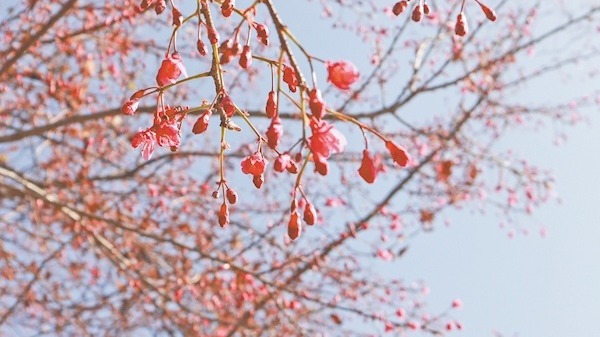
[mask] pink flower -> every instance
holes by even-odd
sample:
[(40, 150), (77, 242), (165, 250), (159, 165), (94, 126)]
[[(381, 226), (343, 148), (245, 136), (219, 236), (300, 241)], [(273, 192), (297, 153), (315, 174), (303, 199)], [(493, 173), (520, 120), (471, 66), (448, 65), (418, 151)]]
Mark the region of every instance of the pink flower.
[(317, 119), (313, 117), (310, 121), (310, 127), (312, 131), (312, 135), (309, 139), (309, 146), (315, 157), (317, 157), (315, 161), (321, 162), (321, 159), (328, 159), (332, 153), (342, 153), (347, 143), (347, 142), (343, 134), (342, 134), (326, 121)]
[(167, 55), (164, 61), (163, 60), (156, 77), (157, 84), (161, 87), (176, 82), (177, 78), (182, 74), (187, 78), (187, 74), (180, 55), (175, 51), (171, 56)]
[(335, 62), (327, 62), (328, 80), (332, 84), (342, 90), (346, 90), (350, 89), (350, 86), (355, 83), (358, 79), (360, 75), (358, 71), (355, 66), (351, 63), (347, 61), (339, 61)]
[(264, 173), (266, 166), (268, 162), (263, 156), (261, 152), (256, 152), (252, 155), (247, 157), (241, 162), (242, 172), (246, 174), (249, 174), (254, 176), (261, 175)]
[(385, 261), (389, 261), (393, 260), (394, 256), (389, 250), (381, 249), (379, 249), (376, 254), (377, 256), (378, 257)]
[(253, 176), (253, 182), (256, 187), (259, 188), (262, 186), (263, 181), (263, 174), (268, 163), (261, 153), (257, 151), (252, 155), (247, 157), (241, 162), (242, 172)]
[(178, 148), (180, 144), (180, 137), (178, 128), (172, 123), (166, 121), (157, 126), (153, 127), (155, 131), (157, 144), (162, 147), (173, 147)]
[(138, 146), (143, 145), (142, 150), (142, 157), (146, 160), (150, 159), (155, 148), (155, 144), (156, 140), (154, 132), (151, 130), (147, 130), (145, 131), (141, 131), (134, 135), (131, 143), (133, 148), (137, 148)]
[(179, 130), (173, 120), (165, 120), (165, 121), (155, 124), (147, 130), (141, 131), (134, 135), (131, 142), (132, 147), (135, 148), (143, 144), (142, 155), (144, 159), (148, 160), (150, 159), (155, 148), (155, 144), (171, 147), (171, 149), (178, 149), (180, 145), (180, 139)]

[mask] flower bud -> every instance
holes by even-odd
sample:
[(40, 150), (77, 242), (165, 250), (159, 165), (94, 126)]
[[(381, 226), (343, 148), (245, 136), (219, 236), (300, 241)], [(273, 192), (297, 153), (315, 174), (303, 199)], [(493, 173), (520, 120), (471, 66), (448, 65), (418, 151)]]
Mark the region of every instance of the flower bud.
[(237, 201), (238, 197), (236, 192), (232, 189), (228, 188), (226, 191), (226, 197), (229, 203), (231, 204), (235, 204)]
[(270, 91), (268, 95), (268, 99), (266, 103), (265, 111), (268, 118), (272, 118), (276, 116), (277, 114), (277, 96), (275, 92), (274, 91)]
[(209, 121), (211, 114), (210, 110), (206, 110), (198, 119), (195, 123), (193, 127), (192, 131), (194, 134), (198, 134), (202, 133), (207, 130), (209, 123)]
[(177, 7), (173, 6), (172, 9), (172, 25), (177, 26), (175, 27), (180, 27), (183, 22), (183, 16), (182, 14)]
[(343, 90), (347, 90), (358, 80), (360, 75), (356, 67), (351, 63), (347, 61), (342, 60), (342, 61), (331, 62), (327, 62), (328, 81), (338, 88)]
[(298, 213), (296, 212), (292, 212), (290, 218), (288, 225), (288, 236), (293, 240), (295, 240), (300, 235), (301, 231), (301, 224)]
[(198, 51), (200, 55), (204, 56), (207, 55), (207, 51), (208, 53), (206, 46), (202, 40), (198, 38), (196, 46)]
[(235, 106), (229, 95), (225, 94), (221, 101), (221, 105), (227, 117), (231, 117), (234, 115), (235, 111)]
[(407, 1), (403, 0), (398, 2), (393, 6), (392, 11), (396, 16), (400, 15), (407, 7), (408, 5)]
[(155, 13), (158, 15), (162, 14), (166, 8), (166, 4), (165, 0), (158, 0), (158, 1), (155, 5), (154, 10), (155, 8)]
[(311, 203), (307, 203), (304, 209), (304, 211), (303, 218), (307, 225), (314, 225), (316, 222), (316, 211), (314, 207)]
[(234, 0), (226, 0), (222, 3), (221, 8), (221, 12), (224, 17), (228, 17), (232, 14), (234, 6)]
[(271, 120), (271, 123), (266, 133), (268, 146), (272, 148), (276, 148), (279, 144), (281, 137), (283, 133), (283, 129), (280, 118), (276, 116), (276, 117)]
[(416, 22), (418, 22), (421, 20), (423, 13), (423, 6), (420, 4), (414, 8), (412, 15), (412, 20)]
[(209, 26), (207, 32), (208, 37), (211, 44), (217, 44), (219, 41), (219, 35), (217, 31), (211, 26)]
[(263, 44), (266, 46), (270, 45), (269, 44), (269, 34), (268, 29), (265, 25), (261, 24), (256, 24), (257, 37), (261, 42)]
[(252, 56), (251, 52), (250, 47), (249, 45), (245, 45), (243, 48), (239, 61), (239, 64), (242, 68), (246, 69), (251, 66), (252, 60)]
[(329, 170), (329, 165), (327, 161), (325, 160), (319, 160), (315, 161), (315, 171), (324, 176), (327, 175), (327, 174)]
[(477, 1), (485, 15), (488, 20), (492, 21), (496, 21), (497, 17), (495, 11), (486, 5), (478, 1)]
[(288, 172), (294, 174), (298, 173), (298, 168), (297, 164), (293, 161), (290, 161), (287, 166), (286, 168)]
[(220, 208), (218, 215), (218, 220), (219, 224), (221, 227), (225, 227), (229, 222), (229, 212), (228, 207), (226, 203), (223, 203)]
[(394, 142), (390, 140), (387, 140), (385, 144), (395, 163), (396, 162), (399, 166), (404, 167), (406, 167), (410, 161), (410, 157), (405, 149)]
[(376, 177), (376, 168), (373, 160), (368, 150), (365, 149), (363, 152), (363, 158), (360, 167), (358, 171), (360, 176), (368, 183), (373, 183)]
[(321, 119), (325, 116), (326, 112), (326, 106), (321, 94), (321, 90), (315, 88), (309, 92), (309, 106), (312, 113), (315, 118)]
[(425, 15), (429, 15), (431, 12), (430, 7), (426, 2), (423, 6), (423, 11)]
[(256, 188), (260, 189), (264, 181), (263, 176), (262, 174), (260, 175), (253, 176), (253, 182)]
[(142, 0), (142, 2), (140, 4), (140, 9), (143, 10), (147, 9), (153, 1), (149, 0)]
[(467, 34), (468, 30), (468, 26), (466, 21), (466, 17), (462, 11), (457, 17), (457, 19), (455, 27), (455, 34), (460, 36), (464, 36)]
[(121, 108), (121, 112), (126, 115), (134, 115), (138, 107), (139, 103), (139, 99), (133, 99), (125, 102)]
[(298, 79), (296, 74), (293, 68), (286, 66), (284, 66), (283, 75), (283, 80), (287, 85), (288, 83), (288, 87), (291, 92), (296, 92), (298, 84)]

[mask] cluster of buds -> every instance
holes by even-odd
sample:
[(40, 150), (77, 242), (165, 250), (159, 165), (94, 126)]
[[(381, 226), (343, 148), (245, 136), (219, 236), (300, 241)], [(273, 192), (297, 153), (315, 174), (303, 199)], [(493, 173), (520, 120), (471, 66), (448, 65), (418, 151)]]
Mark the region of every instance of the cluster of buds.
[(164, 0), (157, 0), (159, 1), (151, 0), (142, 0), (142, 1), (139, 6), (141, 10), (145, 10), (149, 8), (149, 7), (153, 5), (154, 7), (155, 13), (158, 15), (162, 14), (165, 11), (166, 7), (166, 1)]
[[(464, 12), (464, 9), (466, 0), (462, 0), (461, 9), (454, 26), (454, 31), (457, 36), (465, 36), (468, 32), (468, 26)], [(414, 6), (411, 17), (413, 21), (418, 22), (421, 20), (423, 15), (429, 15), (431, 11), (430, 7), (425, 0), (418, 0), (416, 5)], [(495, 21), (497, 17), (495, 11), (479, 0), (475, 0), (481, 8), (488, 20)], [(409, 4), (410, 0), (403, 0), (395, 3), (392, 8), (392, 11), (394, 15), (398, 16), (406, 10)]]
[(241, 53), (242, 48), (239, 42), (235, 39), (228, 39), (222, 43), (219, 47), (219, 52), (221, 53), (220, 58), (220, 63), (225, 64), (229, 63), (232, 59)]
[[(226, 40), (219, 46), (220, 58), (220, 64), (228, 64), (233, 58), (239, 55), (239, 65), (246, 70), (252, 64), (252, 54), (250, 44), (251, 29), (249, 28), (247, 43), (242, 47), (238, 41), (239, 33), (239, 27), (234, 32), (233, 37)], [(260, 42), (266, 46), (269, 46), (269, 33), (266, 25), (258, 23), (253, 23), (253, 26), (257, 33), (257, 37)], [(225, 1), (222, 6), (225, 6)]]
[(221, 227), (225, 227), (229, 222), (229, 208), (227, 202), (232, 205), (236, 203), (238, 198), (237, 193), (233, 189), (229, 187), (225, 181), (218, 182), (217, 190), (213, 191), (212, 196), (215, 200), (219, 198), (219, 189), (223, 189), (225, 193), (224, 194), (224, 199), (219, 209), (218, 215), (218, 222)]
[[(411, 17), (413, 21), (418, 22), (422, 19), (423, 15), (430, 15), (431, 11), (430, 7), (425, 0), (418, 0), (417, 5), (413, 9)], [(404, 12), (408, 6), (410, 0), (403, 0), (393, 4), (392, 11), (394, 15), (398, 16)]]
[(290, 208), (290, 218), (288, 222), (288, 235), (290, 239), (294, 240), (300, 236), (302, 229), (302, 223), (300, 219), (300, 213), (298, 209), (303, 206), (304, 210), (302, 219), (306, 224), (310, 226), (314, 225), (317, 221), (317, 213), (315, 208), (302, 193), (303, 197), (300, 201), (300, 203), (296, 201), (295, 195), (296, 193), (294, 191), (294, 198), (291, 203)]
[[(461, 8), (461, 12), (458, 14), (454, 30), (456, 35), (461, 36), (465, 36), (468, 32), (468, 25), (466, 21), (466, 16), (464, 13), (464, 0), (463, 1), (463, 5)], [(474, 0), (477, 2), (487, 19), (494, 22), (497, 18), (495, 11), (485, 4), (478, 0)]]
[[(279, 69), (282, 73), (282, 81), (287, 84), (289, 91), (296, 93), (299, 87), (309, 111), (306, 115), (311, 134), (301, 141), (301, 149), (292, 157), (289, 151), (277, 151), (284, 131), (278, 109), (279, 92), (274, 89), (274, 80), (266, 99), (265, 114), (271, 121), (264, 138), (257, 132), (259, 140), (258, 149), (240, 162), (242, 173), (252, 176), (252, 182), (257, 189), (262, 187), (268, 162), (263, 153), (264, 143), (278, 154), (274, 162), (274, 171), (279, 173), (302, 174), (305, 168), (299, 169), (304, 150), (310, 152), (303, 157), (305, 162), (312, 159), (314, 163), (314, 171), (322, 175), (327, 175), (329, 171), (328, 159), (334, 154), (343, 152), (347, 144), (346, 137), (325, 119), (327, 113), (337, 114), (327, 106), (313, 74), (313, 88), (308, 87), (304, 82), (298, 66), (291, 59), (292, 66), (284, 65)], [(177, 51), (174, 34), (156, 76), (156, 86), (138, 91), (122, 106), (122, 113), (133, 116), (138, 108), (140, 99), (150, 93), (159, 93), (153, 126), (134, 135), (132, 142), (133, 148), (142, 147), (143, 158), (149, 159), (156, 145), (170, 147), (173, 152), (180, 147), (182, 122), (188, 113), (199, 110), (199, 116), (191, 129), (194, 134), (204, 133), (208, 128), (211, 116), (217, 113), (221, 118), (221, 127), (232, 129), (231, 124), (239, 130), (230, 120), (236, 112), (244, 114), (235, 104), (225, 88), (220, 88), (212, 104), (203, 103), (201, 107), (191, 110), (181, 107), (174, 108), (164, 105), (164, 93), (183, 76), (187, 75), (181, 56)], [(242, 24), (235, 29), (231, 37), (219, 45), (219, 35), (211, 21), (209, 15), (205, 15), (206, 22), (202, 20), (199, 13), (197, 51), (202, 55), (208, 55), (208, 49), (202, 40), (202, 27), (207, 28), (207, 37), (213, 47), (219, 46), (219, 64), (226, 64), (238, 56), (240, 68), (247, 69), (252, 65), (251, 41), (253, 29), (256, 33), (256, 41), (265, 46), (269, 45), (269, 31), (266, 25), (248, 19), (248, 35), (243, 47), (238, 41)], [(299, 176), (294, 189), (287, 234), (294, 241), (302, 232), (302, 224), (313, 225), (317, 222), (317, 212), (313, 204), (309, 202), (301, 187)], [(348, 61), (323, 62), (327, 68), (327, 81), (340, 90), (347, 91), (361, 76), (356, 67)], [(237, 202), (238, 194), (226, 184), (223, 169), (223, 158), (226, 145), (221, 146), (221, 178), (212, 196), (216, 199), (222, 197), (222, 203), (217, 213), (218, 223), (222, 228), (230, 222), (230, 206)], [(373, 183), (378, 172), (385, 170), (379, 155), (374, 156), (365, 148), (358, 174), (369, 183)], [(401, 166), (407, 166), (410, 160), (405, 149), (356, 121), (361, 128), (366, 128), (383, 139), (394, 161)], [(171, 1), (173, 29), (178, 29), (187, 22), (175, 4)], [(166, 7), (165, 0), (144, 0), (140, 6), (144, 10), (153, 6), (157, 13), (162, 13)], [(425, 0), (420, 0), (411, 17), (416, 21), (421, 20), (423, 14), (428, 15), (430, 10)], [(225, 0), (220, 3), (222, 16), (229, 17), (236, 11), (234, 0)], [(394, 8), (394, 13), (403, 11), (408, 6), (408, 0), (399, 2)], [(201, 4), (204, 12), (208, 5), (204, 0)], [(297, 191), (303, 196), (297, 200)]]

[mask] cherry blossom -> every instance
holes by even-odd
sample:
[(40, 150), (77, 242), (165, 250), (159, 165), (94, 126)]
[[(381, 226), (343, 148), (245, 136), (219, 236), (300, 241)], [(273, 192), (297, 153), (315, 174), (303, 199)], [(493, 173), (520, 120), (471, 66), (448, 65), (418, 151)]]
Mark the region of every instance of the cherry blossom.
[(353, 84), (359, 79), (360, 75), (356, 67), (351, 63), (347, 61), (338, 61), (334, 62), (327, 62), (328, 81), (338, 88), (344, 90), (348, 90), (352, 84)]
[(334, 126), (325, 121), (313, 117), (310, 121), (310, 127), (312, 131), (312, 135), (309, 139), (309, 146), (313, 154), (316, 158), (315, 161), (320, 161), (329, 158), (331, 154), (344, 152), (343, 151), (347, 143), (346, 139), (343, 134), (334, 128)]

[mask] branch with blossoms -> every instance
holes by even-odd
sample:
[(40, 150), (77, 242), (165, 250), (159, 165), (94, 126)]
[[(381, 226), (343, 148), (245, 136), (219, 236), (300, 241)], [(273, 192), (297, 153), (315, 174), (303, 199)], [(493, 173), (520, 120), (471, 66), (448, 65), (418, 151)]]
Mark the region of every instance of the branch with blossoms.
[[(434, 228), (452, 210), (490, 210), (508, 218), (506, 229), (529, 230), (531, 222), (507, 217), (526, 215), (553, 196), (551, 175), (494, 147), (503, 133), (544, 120), (563, 125), (577, 121), (577, 110), (595, 105), (592, 93), (577, 99), (548, 97), (537, 104), (517, 93), (549, 73), (572, 73), (574, 63), (593, 71), (597, 54), (586, 39), (595, 29), (598, 7), (574, 9), (570, 16), (543, 2), (528, 3), (500, 0), (493, 4), (503, 17), (492, 27), (476, 2), (410, 2), (397, 20), (392, 9), (395, 1), (243, 1), (215, 1), (195, 2), (147, 0), (139, 11), (139, 0), (98, 2), (60, 0), (15, 2), (13, 14), (1, 19), (6, 45), (0, 53), (10, 60), (0, 85), (0, 205), (2, 299), (8, 306), (0, 311), (1, 331), (31, 330), (31, 334), (104, 335), (170, 334), (223, 336), (240, 335), (312, 336), (327, 332), (351, 336), (414, 334), (442, 335), (463, 328), (455, 312), (461, 301), (438, 307), (425, 303), (426, 284), (404, 279), (400, 272), (389, 279), (387, 271), (416, 244), (413, 238)], [(361, 73), (347, 61), (332, 61), (308, 48), (308, 42), (273, 4), (317, 11), (323, 6), (324, 24), (347, 31), (365, 42), (356, 57), (370, 59), (372, 67), (360, 66)], [(565, 17), (551, 22), (532, 26), (536, 11)], [(120, 116), (124, 87), (134, 93), (122, 108), (127, 117)], [(422, 101), (448, 103), (424, 112)], [(561, 57), (544, 60), (548, 46)], [(571, 51), (554, 42), (568, 37)], [(456, 35), (458, 13), (466, 25)], [(303, 235), (302, 246), (288, 238)], [(63, 244), (60, 255), (48, 254)], [(545, 51), (533, 58), (535, 47)], [(415, 25), (411, 12), (421, 17)], [(131, 150), (132, 141), (142, 155)], [(411, 158), (397, 144), (409, 149)], [(390, 169), (405, 164), (405, 170)]]
[[(298, 175), (291, 192), (292, 197), (288, 234), (291, 239), (295, 239), (301, 234), (301, 223), (297, 203), (298, 197), (305, 203), (303, 221), (309, 225), (314, 225), (317, 211), (302, 188), (302, 181), (309, 162), (313, 163), (315, 172), (323, 176), (329, 173), (329, 160), (332, 155), (342, 153), (347, 145), (346, 137), (325, 119), (328, 113), (340, 121), (355, 124), (363, 132), (370, 132), (382, 140), (395, 163), (402, 167), (410, 165), (410, 158), (407, 150), (380, 132), (345, 115), (329, 109), (318, 84), (314, 67), (316, 62), (324, 64), (328, 75), (327, 81), (339, 90), (348, 91), (360, 76), (355, 66), (347, 61), (325, 61), (309, 53), (282, 22), (271, 0), (257, 1), (247, 8), (237, 8), (234, 1), (222, 1), (219, 8), (222, 16), (227, 19), (235, 13), (240, 19), (230, 38), (221, 43), (212, 12), (213, 8), (207, 0), (199, 0), (196, 11), (185, 18), (174, 2), (170, 1), (173, 29), (165, 55), (156, 77), (157, 86), (137, 90), (122, 107), (122, 112), (127, 115), (134, 115), (141, 100), (155, 93), (157, 105), (152, 126), (134, 135), (131, 144), (134, 148), (141, 147), (143, 159), (150, 159), (157, 145), (177, 152), (180, 146), (183, 121), (190, 112), (201, 113), (191, 130), (195, 134), (202, 134), (208, 129), (211, 115), (216, 112), (220, 116), (221, 140), (221, 150), (217, 159), (220, 164), (219, 179), (212, 195), (217, 200), (222, 194), (222, 202), (218, 212), (218, 222), (222, 227), (229, 223), (229, 205), (235, 204), (239, 198), (227, 180), (223, 163), (228, 149), (227, 130), (238, 131), (242, 130), (230, 119), (235, 115), (240, 116), (256, 136), (257, 146), (255, 152), (241, 161), (241, 172), (251, 176), (255, 188), (261, 188), (264, 181), (264, 174), (269, 163), (265, 156), (265, 147), (276, 154), (274, 170)], [(254, 60), (261, 62), (271, 69), (271, 89), (268, 93), (264, 112), (271, 121), (266, 133), (260, 133), (250, 117), (237, 105), (228, 93), (223, 66), (239, 56), (239, 67), (249, 70)], [(198, 37), (195, 45), (198, 53), (203, 56), (209, 55), (201, 33), (205, 26), (211, 50), (211, 69), (205, 72), (188, 77), (181, 55), (177, 48), (177, 32), (186, 24), (191, 25), (195, 20), (197, 25)], [(183, 83), (212, 77), (215, 95), (211, 103), (191, 108), (178, 106), (173, 108), (164, 102), (164, 93)], [(280, 146), (283, 130), (278, 107), (283, 97), (300, 110), (299, 122), (303, 133), (291, 148), (283, 150)], [(265, 6), (279, 38), (279, 59), (251, 55), (251, 36), (256, 32), (256, 42), (265, 46), (271, 46), (268, 26), (255, 21), (256, 14), (262, 9), (261, 4)], [(365, 148), (358, 173), (368, 184), (375, 181), (377, 170), (365, 135)], [(310, 65), (310, 76), (304, 76), (289, 44), (297, 46)], [(163, 0), (153, 4), (157, 14), (164, 13), (166, 4)], [(238, 40), (245, 27), (246, 31), (245, 45), (241, 46)], [(144, 0), (139, 8), (146, 10), (152, 3)], [(288, 93), (281, 86), (282, 82), (287, 85)], [(306, 77), (311, 78), (311, 85), (306, 82)]]

